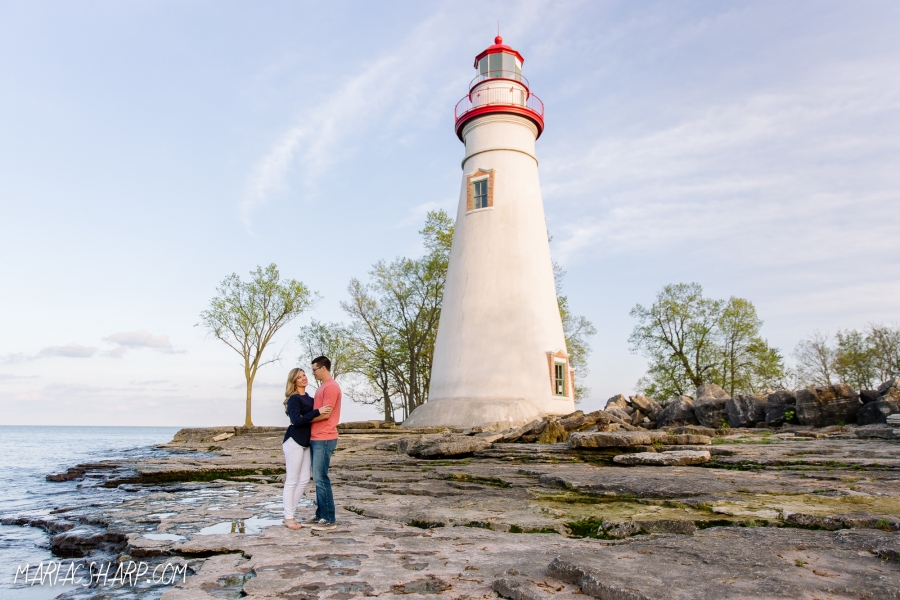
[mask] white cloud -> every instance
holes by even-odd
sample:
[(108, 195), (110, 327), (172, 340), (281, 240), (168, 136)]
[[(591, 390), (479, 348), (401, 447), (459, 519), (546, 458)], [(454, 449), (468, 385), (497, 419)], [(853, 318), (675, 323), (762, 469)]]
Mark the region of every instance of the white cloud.
[(35, 358), (61, 357), (72, 358), (88, 358), (93, 356), (99, 348), (83, 346), (75, 343), (70, 343), (63, 346), (53, 346), (44, 348), (40, 350)]
[(104, 354), (114, 358), (120, 358), (124, 356), (128, 349), (148, 348), (169, 354), (182, 353), (185, 351), (175, 350), (170, 341), (168, 335), (155, 335), (145, 330), (137, 330), (139, 331), (113, 333), (102, 340), (113, 343), (119, 346)]

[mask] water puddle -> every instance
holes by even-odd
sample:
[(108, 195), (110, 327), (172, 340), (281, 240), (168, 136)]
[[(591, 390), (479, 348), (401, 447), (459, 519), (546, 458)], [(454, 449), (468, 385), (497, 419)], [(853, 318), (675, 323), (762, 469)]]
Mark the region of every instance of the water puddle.
[(143, 534), (142, 538), (143, 537), (151, 540), (160, 541), (181, 541), (187, 539), (185, 536), (174, 534), (164, 534)]
[(169, 512), (165, 513), (161, 513), (153, 514), (149, 515), (150, 517), (160, 519), (164, 519), (169, 518), (178, 514), (177, 512)]
[(267, 519), (254, 516), (247, 519), (236, 519), (222, 522), (200, 529), (198, 533), (200, 535), (229, 534), (233, 533), (244, 534), (255, 534), (260, 532), (263, 528), (281, 524), (283, 522), (279, 519)]

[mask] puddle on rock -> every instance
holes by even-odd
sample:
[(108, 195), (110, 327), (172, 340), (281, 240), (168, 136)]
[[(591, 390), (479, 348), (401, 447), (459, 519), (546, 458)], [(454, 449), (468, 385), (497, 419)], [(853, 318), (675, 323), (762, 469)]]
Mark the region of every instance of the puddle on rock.
[(242, 534), (255, 534), (260, 532), (263, 528), (281, 524), (282, 520), (260, 518), (256, 516), (246, 519), (236, 519), (222, 522), (209, 526), (203, 528), (198, 531), (199, 535), (229, 534), (233, 533)]
[(395, 594), (439, 594), (452, 588), (450, 584), (432, 575), (427, 576), (429, 577), (399, 585), (391, 586)]
[(257, 575), (252, 570), (244, 574), (230, 574), (218, 579), (214, 584), (212, 582), (201, 585), (201, 589), (215, 597), (227, 599), (238, 599), (248, 595), (243, 589), (244, 584)]
[(161, 533), (162, 534), (143, 534), (142, 538), (143, 537), (151, 540), (160, 541), (181, 541), (187, 539), (186, 537), (181, 535)]

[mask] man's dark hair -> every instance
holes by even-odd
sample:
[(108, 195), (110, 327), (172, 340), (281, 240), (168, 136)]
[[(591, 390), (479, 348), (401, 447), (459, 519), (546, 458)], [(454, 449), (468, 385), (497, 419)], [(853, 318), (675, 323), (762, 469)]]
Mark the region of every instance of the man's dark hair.
[(325, 356), (320, 356), (312, 360), (312, 366), (325, 367), (330, 373), (331, 369), (331, 363), (330, 359)]

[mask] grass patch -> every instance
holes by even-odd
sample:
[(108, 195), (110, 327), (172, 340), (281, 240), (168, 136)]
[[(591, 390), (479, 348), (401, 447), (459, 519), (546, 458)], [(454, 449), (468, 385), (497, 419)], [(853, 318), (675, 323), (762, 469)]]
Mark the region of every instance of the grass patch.
[(479, 528), (489, 530), (493, 530), (492, 524), (489, 522), (475, 521), (471, 521), (465, 524), (466, 527)]
[(566, 523), (565, 525), (569, 533), (570, 537), (602, 539), (607, 537), (602, 532), (601, 527), (604, 520), (590, 517), (586, 519)]
[[(878, 529), (885, 531), (892, 531), (891, 522), (886, 519), (881, 519), (876, 522), (875, 527)], [(900, 562), (900, 558), (898, 558), (898, 562)]]
[(406, 523), (410, 526), (419, 528), (424, 529), (431, 529), (445, 526), (445, 524), (441, 522), (434, 522), (414, 519)]

